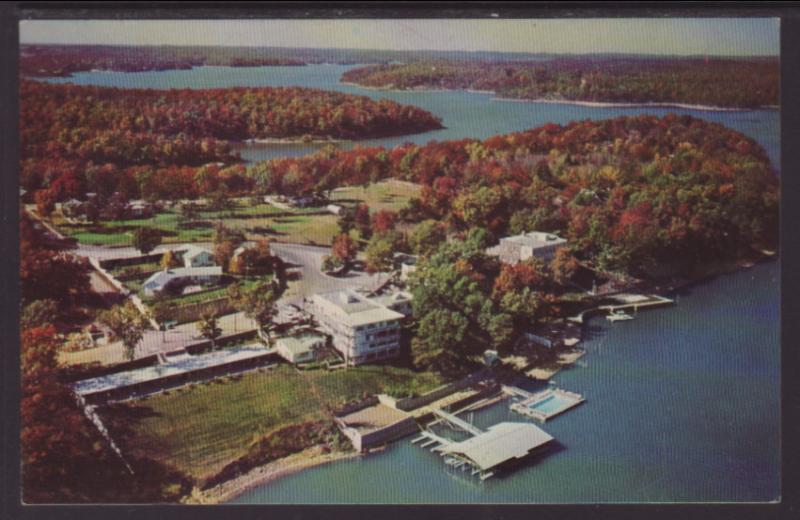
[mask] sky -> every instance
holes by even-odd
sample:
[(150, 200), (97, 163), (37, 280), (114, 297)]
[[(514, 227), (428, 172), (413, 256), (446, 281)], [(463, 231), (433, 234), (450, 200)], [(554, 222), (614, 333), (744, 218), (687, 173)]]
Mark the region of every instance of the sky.
[(202, 45), (425, 50), (498, 51), (541, 53), (628, 53), (670, 55), (779, 55), (779, 18), (661, 18), (639, 19), (492, 19), (312, 20), (25, 20), (20, 22), (20, 43), (148, 45)]

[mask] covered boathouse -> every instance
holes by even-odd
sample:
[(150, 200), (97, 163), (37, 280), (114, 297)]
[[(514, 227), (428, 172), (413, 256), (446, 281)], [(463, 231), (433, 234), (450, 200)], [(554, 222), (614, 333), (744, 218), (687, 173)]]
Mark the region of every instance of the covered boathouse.
[(473, 467), (476, 472), (480, 473), (482, 479), (492, 476), (494, 472), (504, 466), (510, 465), (524, 458), (554, 440), (552, 436), (531, 423), (502, 422), (489, 427), (487, 431), (459, 442), (451, 442), (439, 448), (442, 454), (452, 457)]

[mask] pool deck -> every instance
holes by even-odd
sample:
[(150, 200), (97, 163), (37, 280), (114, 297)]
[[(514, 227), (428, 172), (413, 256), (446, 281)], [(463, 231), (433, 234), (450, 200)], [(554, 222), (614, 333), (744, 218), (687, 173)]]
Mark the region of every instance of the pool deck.
[[(569, 410), (585, 402), (585, 398), (579, 394), (560, 389), (548, 389), (537, 393), (530, 395), (521, 401), (510, 404), (510, 409), (513, 411), (542, 422), (544, 422)], [(553, 397), (559, 397), (565, 401), (563, 405), (552, 411), (548, 412), (535, 409), (533, 407)], [(513, 392), (517, 395), (525, 395), (518, 392)]]

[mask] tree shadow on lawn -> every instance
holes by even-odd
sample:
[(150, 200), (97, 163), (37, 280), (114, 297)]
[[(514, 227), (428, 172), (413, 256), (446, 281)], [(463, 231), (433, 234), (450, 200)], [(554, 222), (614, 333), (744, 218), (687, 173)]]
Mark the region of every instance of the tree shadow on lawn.
[(177, 224), (179, 229), (207, 229), (212, 228), (213, 224), (209, 221), (201, 220), (203, 221), (190, 221)]
[(285, 232), (278, 231), (271, 227), (265, 226), (255, 226), (248, 228), (248, 231), (254, 234), (258, 234), (276, 236), (284, 236), (288, 234)]
[(162, 414), (145, 405), (141, 404), (141, 400), (134, 402), (108, 404), (98, 408), (98, 413), (102, 418), (107, 429), (112, 438), (124, 441), (132, 439), (136, 434), (136, 428), (143, 420), (153, 417), (160, 417)]

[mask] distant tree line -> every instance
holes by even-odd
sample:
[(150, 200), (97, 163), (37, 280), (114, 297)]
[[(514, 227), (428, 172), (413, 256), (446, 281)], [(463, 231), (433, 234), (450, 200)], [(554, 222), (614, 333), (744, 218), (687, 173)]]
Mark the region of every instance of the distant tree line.
[(403, 89), (426, 88), (487, 90), (507, 98), (608, 102), (647, 103), (651, 102), (696, 104), (726, 107), (756, 107), (779, 104), (779, 58), (727, 58), (593, 57), (556, 58), (538, 61), (417, 61), (409, 63), (373, 65), (351, 70), (343, 74), (342, 80), (364, 86)]

